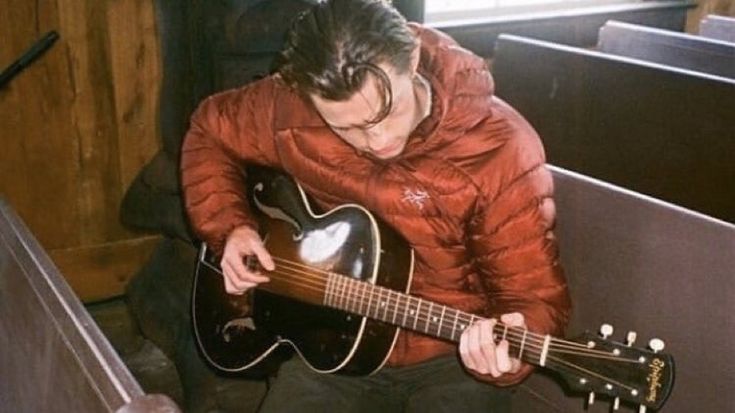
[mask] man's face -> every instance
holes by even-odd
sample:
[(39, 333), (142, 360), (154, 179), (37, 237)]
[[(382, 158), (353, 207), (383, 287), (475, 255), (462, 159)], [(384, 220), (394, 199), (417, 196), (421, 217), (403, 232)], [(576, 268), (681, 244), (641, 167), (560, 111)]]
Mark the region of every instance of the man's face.
[(417, 125), (417, 103), (412, 72), (398, 74), (393, 67), (388, 64), (377, 65), (389, 75), (393, 99), (389, 114), (378, 123), (369, 123), (381, 110), (383, 100), (379, 91), (379, 83), (373, 75), (368, 75), (363, 87), (346, 101), (330, 101), (313, 94), (310, 96), (315, 107), (329, 127), (343, 140), (358, 150), (380, 159), (390, 159), (402, 153), (411, 132)]

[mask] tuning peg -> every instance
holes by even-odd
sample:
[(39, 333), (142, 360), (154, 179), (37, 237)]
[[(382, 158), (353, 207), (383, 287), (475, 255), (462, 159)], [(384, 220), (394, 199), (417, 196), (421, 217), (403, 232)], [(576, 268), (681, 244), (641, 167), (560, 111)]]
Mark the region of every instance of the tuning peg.
[(595, 394), (594, 392), (590, 392), (588, 396), (588, 406), (590, 406), (594, 404), (595, 400)]
[(635, 342), (637, 337), (637, 333), (634, 331), (629, 331), (627, 335), (626, 343), (630, 348), (634, 343)]
[(605, 340), (608, 336), (612, 335), (612, 334), (614, 330), (613, 326), (609, 324), (602, 324), (600, 328), (600, 333)]
[(618, 397), (616, 397), (613, 402), (612, 410), (615, 411), (619, 410), (620, 402), (620, 398)]
[(646, 406), (644, 405), (640, 405), (639, 408), (639, 413), (646, 413)]
[(649, 348), (655, 352), (653, 353), (656, 353), (664, 349), (665, 345), (665, 343), (660, 339), (656, 338), (649, 340)]

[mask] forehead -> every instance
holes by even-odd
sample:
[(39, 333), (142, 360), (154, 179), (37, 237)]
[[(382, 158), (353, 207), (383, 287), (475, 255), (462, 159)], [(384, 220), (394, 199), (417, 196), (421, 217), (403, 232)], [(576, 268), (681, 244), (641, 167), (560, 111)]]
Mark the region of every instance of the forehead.
[[(333, 127), (344, 128), (366, 125), (380, 113), (383, 105), (383, 97), (380, 92), (380, 82), (373, 74), (368, 74), (362, 87), (348, 99), (341, 101), (328, 100), (314, 94), (310, 95), (313, 104), (324, 120)], [(405, 74), (399, 74), (389, 65), (380, 63), (379, 67), (385, 71), (389, 78), (394, 104), (405, 92), (402, 85), (406, 83), (404, 78), (409, 76)]]

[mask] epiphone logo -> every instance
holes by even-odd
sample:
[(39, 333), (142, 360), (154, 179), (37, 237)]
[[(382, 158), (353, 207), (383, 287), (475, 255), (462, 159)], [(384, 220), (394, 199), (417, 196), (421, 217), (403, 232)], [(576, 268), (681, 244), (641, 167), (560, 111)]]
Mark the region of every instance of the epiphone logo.
[(665, 362), (660, 359), (653, 359), (649, 365), (649, 367), (652, 369), (647, 377), (648, 387), (648, 395), (646, 400), (649, 402), (655, 402), (656, 400), (658, 391), (662, 386), (661, 382), (661, 378), (663, 374), (663, 370), (665, 367)]

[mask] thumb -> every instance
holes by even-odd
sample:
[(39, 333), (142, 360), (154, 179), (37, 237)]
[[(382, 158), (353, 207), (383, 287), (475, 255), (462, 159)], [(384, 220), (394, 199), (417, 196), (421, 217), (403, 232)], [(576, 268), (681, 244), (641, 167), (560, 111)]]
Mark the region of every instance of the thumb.
[(275, 265), (274, 261), (272, 257), (262, 244), (263, 243), (257, 243), (257, 245), (253, 246), (253, 252), (257, 257), (261, 265), (268, 271), (272, 271), (275, 269)]

